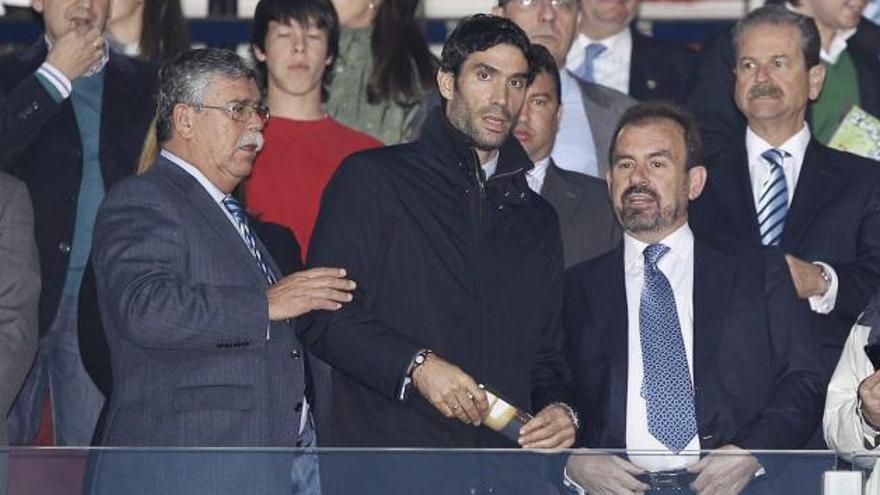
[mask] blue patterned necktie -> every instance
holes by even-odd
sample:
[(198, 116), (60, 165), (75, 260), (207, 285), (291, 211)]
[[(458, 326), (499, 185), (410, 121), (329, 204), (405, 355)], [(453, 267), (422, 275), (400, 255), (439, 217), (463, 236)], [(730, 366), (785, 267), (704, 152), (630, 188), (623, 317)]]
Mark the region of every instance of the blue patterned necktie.
[(697, 432), (693, 390), (674, 295), (669, 281), (657, 266), (657, 262), (669, 251), (669, 247), (662, 244), (651, 244), (644, 249), (644, 285), (641, 295), (639, 318), (644, 379), (642, 393), (647, 405), (648, 431), (671, 451), (678, 453), (684, 449)]
[(782, 167), (784, 158), (790, 156), (787, 152), (773, 148), (766, 151), (761, 155), (770, 167), (770, 173), (763, 185), (758, 204), (758, 221), (762, 244), (766, 246), (775, 246), (779, 245), (784, 227), (785, 219), (789, 208), (788, 199), (788, 190), (784, 171)]
[(595, 82), (594, 67), (596, 59), (608, 48), (604, 45), (599, 43), (589, 43), (585, 49), (585, 55), (583, 64), (578, 69), (576, 75), (583, 81), (593, 83)]
[(266, 278), (269, 285), (274, 285), (277, 281), (275, 276), (263, 260), (262, 256), (256, 244), (256, 238), (250, 230), (248, 219), (244, 208), (234, 197), (228, 196), (223, 199), (223, 205), (236, 221), (241, 232), (252, 255), (253, 255)]

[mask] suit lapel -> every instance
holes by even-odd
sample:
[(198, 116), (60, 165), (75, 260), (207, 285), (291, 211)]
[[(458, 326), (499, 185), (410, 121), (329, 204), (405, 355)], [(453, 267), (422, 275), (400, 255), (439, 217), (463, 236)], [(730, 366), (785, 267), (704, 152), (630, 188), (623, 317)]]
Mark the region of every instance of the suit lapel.
[(570, 223), (574, 213), (583, 198), (582, 191), (577, 188), (572, 188), (560, 173), (558, 167), (551, 158), (540, 194), (552, 202), (556, 209), (560, 222), (560, 226), (564, 226)]
[(630, 66), (629, 95), (635, 94), (643, 88), (640, 87), (646, 85), (648, 76), (644, 70), (650, 60), (646, 59), (645, 54), (650, 52), (650, 48), (647, 44), (645, 38), (634, 26), (630, 26), (632, 45)]
[(141, 96), (138, 92), (150, 86), (133, 80), (137, 75), (135, 69), (125, 57), (117, 54), (111, 50), (110, 57), (104, 70), (104, 79), (101, 115), (100, 142), (100, 158), (103, 172), (105, 179), (115, 180), (114, 174), (118, 175), (120, 171), (119, 166), (128, 173), (133, 172), (137, 164), (116, 164), (114, 159), (116, 147), (121, 145), (118, 138), (120, 132), (131, 127), (130, 116), (124, 109), (135, 108), (135, 104)]
[(829, 159), (823, 146), (812, 138), (806, 150), (804, 159), (795, 190), (792, 203), (786, 219), (781, 244), (787, 251), (792, 250), (807, 231), (812, 220), (818, 212), (822, 210), (829, 199), (835, 197), (839, 185), (845, 182), (845, 172)]
[(616, 124), (618, 116), (613, 114), (610, 108), (610, 104), (600, 92), (593, 90), (592, 85), (576, 79), (580, 89), (585, 110), (589, 123), (596, 151), (596, 156), (598, 167), (599, 177), (604, 177), (609, 168), (607, 152), (610, 148), (610, 137), (613, 132), (609, 127)]
[(760, 234), (749, 173), (747, 153), (743, 144), (734, 151), (718, 157), (713, 161), (710, 157), (708, 168), (709, 181), (713, 184), (712, 190), (716, 195), (720, 203), (718, 211), (729, 212), (730, 216), (729, 221), (733, 224), (730, 228), (735, 232), (741, 232), (748, 236), (746, 240), (749, 244), (760, 243)]
[(705, 246), (696, 240), (694, 247), (693, 326), (693, 374), (697, 420), (701, 443), (704, 448), (713, 444), (718, 440), (703, 434), (712, 431), (713, 411), (703, 399), (703, 391), (711, 389), (714, 378), (715, 362), (723, 324), (724, 304), (729, 301), (733, 277), (724, 255)]
[(626, 414), (621, 414), (620, 411), (626, 411), (627, 401), (628, 359), (628, 319), (625, 284), (623, 243), (620, 243), (615, 251), (606, 258), (607, 262), (600, 265), (595, 281), (602, 285), (592, 285), (596, 299), (596, 308), (603, 308), (597, 315), (604, 315), (604, 320), (597, 322), (600, 328), (606, 329), (606, 335), (600, 337), (607, 339), (609, 375), (609, 401), (605, 419), (608, 427), (600, 441), (600, 446), (626, 446)]
[[(264, 286), (268, 283), (255, 258), (245, 244), (236, 228), (221, 210), (219, 206), (197, 180), (180, 167), (161, 157), (155, 166), (163, 169), (177, 186), (181, 188), (194, 209), (200, 213), (205, 219), (207, 224), (211, 226), (218, 236), (228, 252), (233, 253), (243, 269), (248, 273), (256, 284)], [(263, 254), (270, 258), (266, 253), (265, 248), (258, 242)], [(277, 275), (277, 267), (273, 267)]]

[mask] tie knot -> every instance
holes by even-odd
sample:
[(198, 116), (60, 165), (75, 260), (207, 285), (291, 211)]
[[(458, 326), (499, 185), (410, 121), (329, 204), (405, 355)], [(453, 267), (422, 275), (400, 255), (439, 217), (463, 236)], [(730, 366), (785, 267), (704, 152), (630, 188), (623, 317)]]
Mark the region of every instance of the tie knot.
[(643, 254), (645, 258), (645, 263), (651, 267), (656, 267), (656, 265), (663, 256), (669, 252), (670, 248), (663, 244), (650, 244), (644, 249)]
[(585, 49), (585, 56), (586, 60), (590, 61), (594, 61), (597, 57), (607, 50), (606, 46), (600, 43), (589, 43)]
[(223, 205), (237, 220), (241, 221), (246, 218), (245, 210), (242, 204), (232, 196), (226, 196), (222, 201)]
[(792, 156), (788, 152), (775, 148), (771, 148), (764, 152), (760, 155), (773, 167), (781, 167), (783, 163), (784, 158)]

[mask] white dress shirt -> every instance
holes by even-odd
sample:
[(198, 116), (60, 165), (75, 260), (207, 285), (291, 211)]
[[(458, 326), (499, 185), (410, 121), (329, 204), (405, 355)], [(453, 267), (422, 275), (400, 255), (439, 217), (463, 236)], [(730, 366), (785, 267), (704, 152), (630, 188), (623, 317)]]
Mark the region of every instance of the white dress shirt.
[(563, 111), (553, 150), (551, 154), (557, 166), (564, 169), (596, 177), (600, 177), (595, 144), (588, 116), (586, 113), (579, 83), (567, 70), (561, 70), (560, 75), (562, 94)]
[[(681, 469), (699, 460), (699, 435), (695, 435), (680, 454), (673, 453), (648, 431), (647, 402), (642, 395), (644, 376), (639, 317), (642, 290), (644, 285), (644, 249), (649, 245), (624, 233), (624, 266), (628, 322), (628, 351), (626, 425), (626, 447), (630, 461), (645, 470), (654, 472)], [(671, 249), (659, 260), (658, 267), (668, 279), (674, 294), (692, 385), (693, 380), (693, 304), (694, 252), (694, 238), (689, 226), (685, 224), (660, 242)], [(638, 455), (638, 451), (650, 451)]]
[[(801, 130), (781, 145), (775, 148), (785, 151), (792, 156), (783, 159), (782, 167), (785, 175), (789, 204), (791, 206), (807, 148), (811, 138), (809, 128), (805, 123)], [(764, 152), (774, 147), (756, 134), (748, 127), (746, 133), (746, 147), (749, 164), (749, 170), (754, 202), (757, 211), (764, 183), (769, 178), (770, 170), (768, 163), (761, 156)], [(829, 265), (820, 261), (813, 261), (825, 269), (831, 278), (831, 282), (825, 294), (808, 298), (812, 311), (822, 314), (830, 313), (835, 308), (838, 289), (838, 277), (833, 268)]]
[(596, 57), (593, 67), (594, 81), (598, 84), (617, 90), (625, 94), (629, 94), (631, 61), (632, 55), (632, 32), (627, 28), (603, 40), (593, 40), (582, 34), (577, 35), (566, 58), (566, 68), (575, 74), (585, 61), (585, 48), (592, 43), (597, 43), (605, 46), (606, 50)]
[(534, 168), (526, 173), (526, 177), (528, 185), (534, 192), (540, 194), (546, 175), (546, 173), (550, 163), (550, 158), (549, 156), (534, 163)]
[(494, 175), (497, 169), (499, 157), (498, 151), (496, 151), (491, 159), (486, 163), (482, 165), (483, 170), (486, 178), (487, 179)]

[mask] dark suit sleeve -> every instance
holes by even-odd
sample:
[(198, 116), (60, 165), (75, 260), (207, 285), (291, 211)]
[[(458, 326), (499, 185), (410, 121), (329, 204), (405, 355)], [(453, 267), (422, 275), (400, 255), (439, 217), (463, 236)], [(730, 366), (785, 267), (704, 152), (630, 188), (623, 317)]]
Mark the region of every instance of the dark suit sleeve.
[(141, 347), (163, 349), (212, 349), (224, 344), (264, 345), (268, 324), (268, 303), (265, 290), (256, 286), (225, 286), (191, 283), (188, 271), (189, 252), (185, 226), (177, 220), (172, 204), (177, 204), (163, 188), (145, 180), (129, 180), (112, 190), (99, 210), (94, 233), (93, 261), (97, 280), (99, 300), (106, 323), (120, 333), (121, 337)]
[(298, 326), (299, 337), (311, 351), (338, 370), (388, 398), (396, 398), (408, 363), (423, 346), (407, 338), (381, 321), (372, 313), (373, 295), (382, 282), (381, 273), (384, 264), (394, 262), (385, 258), (385, 249), (395, 217), (384, 199), (390, 194), (383, 192), (384, 178), (381, 171), (370, 159), (358, 154), (346, 159), (325, 190), (319, 215), (308, 252), (308, 267), (341, 267), (357, 284), (353, 300), (336, 312), (315, 312), (305, 324)]
[(765, 294), (770, 342), (773, 360), (773, 376), (766, 377), (773, 380), (773, 389), (768, 403), (757, 417), (737, 434), (732, 443), (746, 449), (789, 449), (802, 447), (820, 424), (826, 384), (817, 358), (819, 351), (809, 332), (808, 306), (798, 299), (786, 264), (780, 251), (775, 250), (763, 252), (766, 265)]
[(39, 81), (35, 75), (30, 75), (23, 80), (0, 98), (0, 170), (8, 171), (18, 162), (22, 152), (39, 134), (44, 125), (61, 110), (63, 102), (56, 102)]
[(562, 402), (574, 408), (573, 397), (571, 390), (572, 382), (571, 374), (564, 353), (564, 346), (565, 336), (562, 326), (563, 280), (562, 251), (561, 241), (556, 241), (556, 254), (553, 258), (559, 260), (551, 278), (549, 288), (545, 293), (547, 299), (548, 323), (542, 332), (541, 339), (542, 347), (538, 350), (536, 364), (532, 372), (532, 402), (536, 413), (548, 405), (555, 402)]
[(838, 277), (838, 290), (835, 307), (831, 314), (838, 315), (849, 321), (854, 321), (867, 305), (880, 286), (880, 184), (876, 181), (868, 202), (862, 210), (862, 218), (859, 225), (856, 258), (852, 263), (836, 263), (832, 261), (828, 261), (835, 271)]

